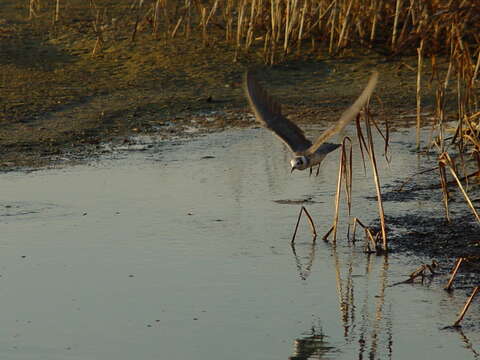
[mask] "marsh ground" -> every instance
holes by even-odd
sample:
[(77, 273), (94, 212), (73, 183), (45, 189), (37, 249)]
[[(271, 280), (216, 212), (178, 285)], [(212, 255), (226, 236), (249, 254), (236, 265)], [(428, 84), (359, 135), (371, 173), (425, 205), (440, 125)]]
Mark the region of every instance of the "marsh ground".
[[(302, 123), (314, 123), (324, 120), (334, 120), (358, 94), (373, 68), (381, 72), (381, 80), (377, 92), (375, 111), (394, 124), (415, 122), (415, 57), (389, 59), (375, 53), (345, 53), (336, 57), (328, 57), (324, 49), (306, 50), (301, 57), (293, 57), (277, 66), (265, 67), (259, 53), (240, 54), (236, 63), (234, 47), (218, 41), (205, 47), (201, 40), (193, 37), (187, 42), (181, 35), (173, 40), (158, 39), (148, 31), (138, 31), (133, 42), (130, 30), (122, 31), (111, 26), (105, 26), (102, 48), (92, 55), (96, 40), (91, 15), (80, 16), (72, 9), (64, 9), (65, 16), (52, 25), (48, 9), (43, 9), (42, 16), (29, 20), (26, 5), (17, 1), (7, 0), (0, 10), (0, 70), (0, 150), (2, 154), (1, 168), (6, 169), (16, 166), (43, 166), (65, 153), (87, 154), (95, 151), (96, 145), (104, 141), (119, 139), (130, 134), (155, 131), (166, 136), (180, 133), (193, 116), (203, 128), (219, 130), (231, 126), (252, 126), (243, 115), (247, 110), (242, 88), (242, 75), (247, 68), (257, 69), (259, 77), (285, 106), (285, 112), (293, 119)], [(426, 89), (424, 98), (427, 109), (433, 100)]]

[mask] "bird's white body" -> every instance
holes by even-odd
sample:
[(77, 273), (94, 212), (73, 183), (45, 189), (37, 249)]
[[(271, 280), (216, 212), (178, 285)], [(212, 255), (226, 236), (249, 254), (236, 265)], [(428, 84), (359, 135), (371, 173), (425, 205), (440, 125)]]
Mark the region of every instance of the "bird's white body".
[(291, 170), (304, 170), (321, 164), (327, 154), (334, 150), (340, 146), (339, 144), (325, 143), (314, 152), (315, 153), (296, 156), (290, 161), (291, 166)]

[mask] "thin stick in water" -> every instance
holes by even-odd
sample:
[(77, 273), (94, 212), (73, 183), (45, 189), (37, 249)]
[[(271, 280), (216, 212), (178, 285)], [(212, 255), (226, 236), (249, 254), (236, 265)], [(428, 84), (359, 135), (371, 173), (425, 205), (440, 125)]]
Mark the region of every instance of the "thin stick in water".
[(317, 235), (316, 229), (313, 220), (311, 216), (307, 210), (303, 205), (300, 210), (295, 228), (294, 233), (292, 237), (291, 244), (293, 245), (295, 241), (295, 239), (297, 232), (302, 213), (304, 212), (307, 217), (308, 222), (309, 222), (312, 233), (313, 238), (313, 242), (315, 242)]
[(453, 326), (456, 327), (460, 327), (460, 323), (463, 319), (474, 298), (478, 293), (480, 290), (480, 286), (476, 286), (473, 291), (469, 298), (467, 300), (458, 318), (455, 322)]
[(457, 259), (449, 280), (447, 284), (444, 289), (445, 290), (450, 291), (451, 289), (451, 287), (462, 262), (463, 262), (464, 258), (461, 257)]

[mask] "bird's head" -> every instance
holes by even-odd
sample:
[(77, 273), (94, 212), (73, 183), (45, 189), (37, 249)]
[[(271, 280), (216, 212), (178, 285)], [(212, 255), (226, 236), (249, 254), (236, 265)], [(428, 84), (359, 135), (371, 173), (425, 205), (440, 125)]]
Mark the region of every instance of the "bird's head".
[(307, 168), (308, 168), (308, 159), (304, 156), (299, 156), (294, 158), (290, 161), (291, 167), (291, 172), (296, 169), (297, 170), (303, 170)]

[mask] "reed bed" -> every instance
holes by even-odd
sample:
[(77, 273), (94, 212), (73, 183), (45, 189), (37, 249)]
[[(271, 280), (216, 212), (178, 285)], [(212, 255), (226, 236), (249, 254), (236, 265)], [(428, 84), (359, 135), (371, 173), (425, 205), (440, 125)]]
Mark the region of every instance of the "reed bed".
[[(480, 42), (478, 35), (480, 27), (480, 5), (475, 0), (454, 1), (448, 0), (434, 0), (427, 2), (419, 0), (402, 1), (398, 0), (197, 0), (123, 0), (118, 1), (96, 0), (69, 0), (61, 1), (31, 0), (27, 3), (30, 20), (48, 14), (58, 22), (62, 16), (89, 16), (88, 11), (82, 12), (82, 8), (92, 6), (106, 9), (110, 16), (121, 15), (121, 22), (139, 25), (144, 33), (152, 33), (157, 37), (167, 39), (180, 32), (186, 39), (196, 36), (203, 38), (203, 45), (208, 45), (218, 41), (230, 42), (240, 51), (263, 51), (263, 58), (271, 64), (281, 61), (288, 55), (300, 56), (312, 49), (323, 49), (333, 56), (348, 48), (367, 48), (386, 55), (413, 54), (416, 48), (420, 58), (444, 55), (451, 56), (453, 73), (468, 72), (465, 76), (471, 80), (477, 75), (480, 65), (480, 56), (475, 48)], [(458, 68), (460, 58), (467, 67)]]

